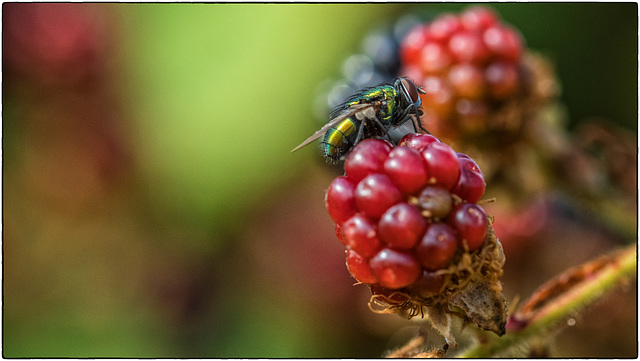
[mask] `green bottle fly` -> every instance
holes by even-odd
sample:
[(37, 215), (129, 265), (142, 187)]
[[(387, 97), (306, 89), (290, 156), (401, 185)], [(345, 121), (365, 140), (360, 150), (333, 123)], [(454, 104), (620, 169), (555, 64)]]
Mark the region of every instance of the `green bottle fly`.
[(417, 133), (416, 122), (422, 130), (428, 133), (422, 126), (419, 118), (421, 102), (419, 94), (424, 94), (424, 91), (407, 78), (398, 78), (393, 85), (385, 84), (363, 90), (352, 96), (332, 111), (329, 122), (292, 151), (296, 151), (324, 135), (322, 147), (325, 156), (332, 161), (338, 161), (344, 156), (360, 141), (367, 138), (386, 137), (390, 140), (389, 131), (401, 126), (411, 119), (410, 115), (415, 115), (417, 121), (413, 122), (413, 130)]

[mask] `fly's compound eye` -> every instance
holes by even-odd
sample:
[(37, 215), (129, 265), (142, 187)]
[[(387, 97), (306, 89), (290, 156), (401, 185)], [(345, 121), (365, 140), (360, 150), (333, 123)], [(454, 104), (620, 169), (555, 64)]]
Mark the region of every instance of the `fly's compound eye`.
[(415, 84), (410, 80), (406, 78), (402, 78), (401, 83), (403, 87), (405, 92), (409, 97), (410, 98), (412, 103), (418, 106), (422, 103), (421, 102), (419, 95), (419, 91)]

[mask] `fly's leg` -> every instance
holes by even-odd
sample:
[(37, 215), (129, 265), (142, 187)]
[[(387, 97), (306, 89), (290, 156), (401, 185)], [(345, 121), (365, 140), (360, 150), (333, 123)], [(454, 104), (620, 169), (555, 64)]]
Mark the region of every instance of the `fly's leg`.
[(377, 117), (373, 117), (371, 120), (375, 122), (376, 125), (380, 128), (387, 139), (387, 140), (393, 144), (395, 144), (392, 139), (388, 132), (387, 128), (384, 125)]
[(359, 141), (363, 139), (364, 135), (364, 131), (365, 127), (366, 119), (363, 119), (360, 124), (357, 136), (353, 144), (354, 146), (359, 143)]
[[(416, 123), (417, 122), (419, 127), (427, 134), (431, 134), (430, 132), (423, 127), (420, 119), (420, 115), (421, 111), (420, 110), (416, 108), (414, 104), (410, 104), (401, 114), (397, 119), (403, 119), (409, 115), (411, 113), (415, 114), (416, 116), (416, 122), (412, 121), (413, 126), (416, 133), (418, 133), (415, 122)], [(413, 110), (413, 112), (410, 111)]]
[[(422, 122), (420, 118), (421, 115), (423, 115), (423, 113), (422, 111), (418, 109), (416, 113), (416, 121), (419, 127), (427, 134), (431, 134), (428, 130), (423, 127)], [(414, 125), (414, 130), (415, 128), (415, 122)]]
[(415, 116), (415, 122), (413, 122), (414, 129), (414, 131), (415, 129), (417, 134), (417, 129), (415, 128), (416, 124), (415, 125), (416, 121), (420, 129), (424, 131), (427, 134), (431, 134), (428, 130), (423, 127), (420, 117), (423, 113), (420, 109), (416, 109)]

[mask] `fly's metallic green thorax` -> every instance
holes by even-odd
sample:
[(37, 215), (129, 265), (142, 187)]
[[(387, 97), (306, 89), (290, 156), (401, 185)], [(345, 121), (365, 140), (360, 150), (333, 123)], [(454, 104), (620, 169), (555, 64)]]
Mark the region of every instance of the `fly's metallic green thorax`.
[[(367, 138), (385, 137), (391, 140), (389, 131), (397, 132), (410, 119), (413, 125), (413, 130), (417, 133), (416, 122), (422, 130), (428, 133), (421, 125), (419, 117), (421, 113), (418, 109), (421, 105), (419, 94), (425, 93), (407, 78), (398, 78), (393, 85), (385, 84), (363, 90), (347, 99), (343, 104), (335, 108), (330, 116), (331, 120), (324, 126), (309, 137), (297, 147), (294, 151), (323, 136), (322, 147), (325, 156), (332, 161), (338, 161), (345, 155), (360, 141)], [(410, 115), (415, 115), (416, 121), (414, 122)]]
[(397, 93), (396, 89), (393, 86), (385, 85), (370, 89), (357, 96), (357, 98), (346, 103), (347, 107), (357, 104), (381, 102), (381, 106), (378, 111), (380, 118), (380, 120), (388, 122), (391, 118), (395, 104)]

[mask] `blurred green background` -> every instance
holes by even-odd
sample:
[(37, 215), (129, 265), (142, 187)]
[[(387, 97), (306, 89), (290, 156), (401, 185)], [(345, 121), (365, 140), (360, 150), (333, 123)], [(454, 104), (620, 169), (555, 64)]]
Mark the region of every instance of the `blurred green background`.
[[(3, 351), (4, 357), (376, 357), (405, 339), (408, 323), (397, 316), (375, 315), (366, 307), (368, 288), (354, 287), (344, 265), (343, 246), (335, 238), (333, 225), (324, 208), (323, 193), (337, 171), (326, 168), (313, 145), (291, 155), (290, 151), (318, 127), (311, 113), (315, 89), (322, 80), (338, 76), (344, 59), (357, 51), (365, 34), (411, 11), (458, 11), (469, 4), (337, 4), (4, 4), (3, 9)], [(523, 33), (528, 46), (550, 57), (555, 63), (572, 126), (591, 116), (605, 117), (636, 133), (637, 123), (637, 4), (608, 4), (498, 3), (490, 5)], [(585, 332), (575, 331), (559, 350), (560, 355), (615, 355), (626, 352), (627, 339), (594, 344), (588, 335), (595, 326), (586, 321)], [(535, 270), (543, 281), (570, 264)], [(539, 284), (527, 284), (519, 288), (525, 297)]]

